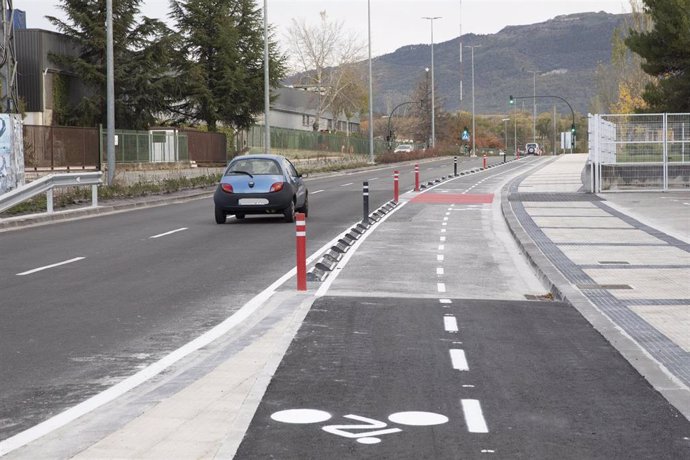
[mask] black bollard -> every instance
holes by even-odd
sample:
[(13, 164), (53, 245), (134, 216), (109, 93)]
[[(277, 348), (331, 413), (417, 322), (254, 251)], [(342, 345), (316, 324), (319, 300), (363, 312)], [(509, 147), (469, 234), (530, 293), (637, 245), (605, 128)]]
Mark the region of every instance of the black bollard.
[(456, 177), (458, 176), (457, 169), (457, 156), (455, 156), (454, 159), (454, 177)]
[(363, 216), (362, 223), (367, 226), (370, 224), (369, 219), (369, 188), (368, 181), (363, 181)]

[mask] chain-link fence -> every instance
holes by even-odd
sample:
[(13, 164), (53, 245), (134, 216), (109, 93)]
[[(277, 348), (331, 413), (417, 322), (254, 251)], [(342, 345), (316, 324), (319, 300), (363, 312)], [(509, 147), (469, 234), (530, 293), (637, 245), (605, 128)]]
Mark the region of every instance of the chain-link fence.
[(653, 190), (681, 189), (690, 187), (690, 114), (608, 114), (604, 115), (589, 115), (589, 161), (594, 167), (592, 190), (598, 191)]
[[(347, 135), (343, 133), (329, 133), (288, 129), (282, 128), (270, 127), (271, 148), (278, 150), (283, 149), (357, 154), (369, 154), (369, 139), (358, 135)], [(254, 124), (245, 134), (244, 140), (246, 148), (264, 148), (264, 126)], [(387, 143), (381, 140), (375, 139), (374, 146), (374, 153), (384, 153), (387, 149)]]
[[(115, 130), (115, 163), (149, 163), (172, 162), (189, 161), (188, 143), (187, 135), (174, 129), (162, 130), (137, 131), (123, 130)], [(104, 157), (106, 153), (107, 133), (106, 129), (101, 129), (101, 151)]]

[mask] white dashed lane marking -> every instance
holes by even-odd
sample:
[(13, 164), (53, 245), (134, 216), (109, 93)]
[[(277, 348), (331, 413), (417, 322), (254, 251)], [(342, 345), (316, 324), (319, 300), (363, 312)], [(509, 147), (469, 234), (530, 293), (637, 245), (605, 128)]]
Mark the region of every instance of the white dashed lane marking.
[(16, 276), (23, 276), (49, 269), (76, 262), (85, 259), (85, 257), (77, 257), (72, 259), (71, 259), (53, 264), (37, 268), (16, 274)]
[(184, 227), (185, 228), (181, 228), (173, 230), (163, 233), (155, 235), (149, 237), (149, 239), (155, 239), (159, 238), (173, 234), (184, 231), (188, 230), (188, 228)]
[(316, 191), (310, 192), (311, 195), (317, 194), (325, 191), (323, 190), (318, 190)]
[(469, 371), (469, 367), (464, 350), (458, 349), (450, 349), (449, 352), (453, 368), (460, 371)]
[(472, 433), (489, 433), (488, 427), (484, 418), (480, 402), (474, 399), (462, 399), (461, 401), (468, 431)]
[(448, 316), (444, 316), (444, 329), (448, 332), (452, 333), (456, 333), (459, 331), (456, 317), (451, 315), (446, 315)]

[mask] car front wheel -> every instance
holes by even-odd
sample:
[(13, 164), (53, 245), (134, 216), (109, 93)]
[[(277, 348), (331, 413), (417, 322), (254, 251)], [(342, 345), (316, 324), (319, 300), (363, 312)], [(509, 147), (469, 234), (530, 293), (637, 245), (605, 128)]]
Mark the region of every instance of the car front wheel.
[(217, 207), (215, 207), (215, 222), (218, 224), (224, 224), (226, 221), (226, 215), (225, 211), (221, 208)]

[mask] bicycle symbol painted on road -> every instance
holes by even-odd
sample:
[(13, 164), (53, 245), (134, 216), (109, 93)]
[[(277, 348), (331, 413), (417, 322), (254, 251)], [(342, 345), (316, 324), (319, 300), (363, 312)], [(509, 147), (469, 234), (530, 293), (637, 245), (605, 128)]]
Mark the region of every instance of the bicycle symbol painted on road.
[[(389, 428), (387, 423), (382, 421), (352, 414), (342, 416), (350, 420), (361, 422), (361, 424), (350, 424), (328, 425), (321, 427), (325, 432), (347, 438), (353, 439), (362, 444), (376, 444), (382, 442), (378, 436), (402, 432), (401, 428), (393, 427)], [(272, 413), (271, 418), (276, 421), (291, 424), (313, 424), (325, 422), (332, 418), (331, 414), (322, 410), (310, 409), (291, 409)], [(445, 415), (429, 412), (417, 411), (395, 412), (388, 416), (388, 421), (405, 426), (431, 426), (447, 423), (449, 419)]]

